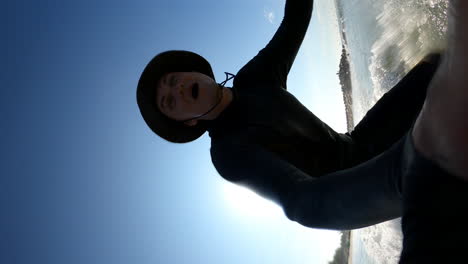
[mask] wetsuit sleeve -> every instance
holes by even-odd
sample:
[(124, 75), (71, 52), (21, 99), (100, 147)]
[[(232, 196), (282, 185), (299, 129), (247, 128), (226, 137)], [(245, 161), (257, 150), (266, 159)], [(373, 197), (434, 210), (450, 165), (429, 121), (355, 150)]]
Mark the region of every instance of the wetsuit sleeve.
[[(284, 17), (280, 26), (266, 47), (259, 52), (256, 56), (239, 71), (238, 76), (245, 74), (249, 74), (261, 82), (268, 82), (272, 81), (280, 83), (281, 87), (286, 88), (286, 84), (287, 76), (299, 50), (307, 30), (312, 13), (313, 5), (313, 0), (287, 0), (285, 7)], [(274, 84), (267, 87), (279, 87)]]
[(254, 145), (246, 145), (232, 144), (232, 146), (212, 147), (211, 152), (213, 162), (217, 170), (222, 177), (230, 181), (247, 187), (265, 198), (272, 200), (281, 206), (288, 218), (308, 227), (341, 230), (347, 230), (371, 225), (397, 217), (401, 215), (400, 201), (392, 194), (388, 182), (394, 182), (384, 176), (380, 176), (383, 166), (388, 166), (389, 160), (379, 161), (371, 164), (367, 167), (337, 172), (317, 179), (311, 177), (274, 154)]

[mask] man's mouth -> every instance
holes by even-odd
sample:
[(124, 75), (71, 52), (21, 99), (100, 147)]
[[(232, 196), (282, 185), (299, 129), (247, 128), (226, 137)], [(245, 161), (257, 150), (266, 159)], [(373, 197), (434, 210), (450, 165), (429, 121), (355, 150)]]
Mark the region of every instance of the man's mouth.
[(197, 83), (194, 83), (192, 86), (192, 97), (195, 99), (197, 99), (199, 94), (199, 87)]

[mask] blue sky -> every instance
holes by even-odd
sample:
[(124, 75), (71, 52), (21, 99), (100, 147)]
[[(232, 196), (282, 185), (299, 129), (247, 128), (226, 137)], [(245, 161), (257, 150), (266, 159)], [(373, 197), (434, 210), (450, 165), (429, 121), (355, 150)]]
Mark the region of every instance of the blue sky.
[[(140, 117), (135, 97), (136, 85), (140, 74), (147, 62), (157, 53), (170, 49), (185, 49), (200, 53), (212, 63), (218, 81), (223, 79), (225, 71), (235, 73), (270, 40), (282, 19), (285, 0), (197, 1), (181, 0), (147, 1), (25, 1), (7, 1), (4, 11), (6, 20), (5, 63), (2, 67), (2, 97), (1, 112), (4, 120), (1, 131), (3, 148), (0, 199), (4, 214), (1, 234), (1, 263), (116, 263), (324, 263), (331, 258), (339, 240), (337, 232), (305, 228), (288, 220), (277, 206), (223, 180), (213, 168), (209, 155), (209, 136), (205, 136), (193, 143), (180, 145), (168, 143), (152, 134)], [(333, 6), (327, 1), (317, 1), (308, 34), (289, 76), (288, 89), (323, 120), (340, 132), (345, 130), (344, 108), (336, 74), (341, 50)]]

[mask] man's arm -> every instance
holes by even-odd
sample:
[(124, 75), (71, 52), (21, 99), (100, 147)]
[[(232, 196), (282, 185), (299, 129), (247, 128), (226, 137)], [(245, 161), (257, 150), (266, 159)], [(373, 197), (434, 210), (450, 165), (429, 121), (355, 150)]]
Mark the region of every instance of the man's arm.
[(248, 187), (264, 197), (272, 200), (281, 205), (288, 218), (308, 227), (341, 230), (347, 230), (371, 225), (401, 216), (401, 207), (396, 185), (391, 186), (395, 181), (390, 173), (383, 175), (382, 169), (397, 161), (389, 159), (391, 155), (361, 166), (323, 176), (316, 180), (272, 153), (254, 145), (227, 144), (214, 145), (211, 150), (213, 163), (222, 177), (232, 182)]
[(259, 78), (259, 81), (268, 81), (272, 79), (280, 82), (282, 87), (286, 89), (286, 84), (287, 76), (305, 36), (312, 14), (313, 4), (313, 0), (287, 0), (285, 6), (284, 17), (280, 26), (266, 47), (259, 52), (259, 54), (243, 67), (239, 73), (241, 75), (246, 72), (253, 74)]

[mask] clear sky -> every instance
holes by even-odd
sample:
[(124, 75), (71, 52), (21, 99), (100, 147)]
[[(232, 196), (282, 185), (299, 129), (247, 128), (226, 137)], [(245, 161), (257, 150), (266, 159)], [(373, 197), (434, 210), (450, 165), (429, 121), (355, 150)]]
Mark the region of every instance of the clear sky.
[[(0, 204), (2, 208), (0, 242), (0, 263), (102, 264), (147, 263), (201, 263), (250, 264), (267, 263), (325, 263), (331, 259), (340, 239), (337, 232), (309, 229), (287, 220), (280, 208), (248, 191), (224, 181), (215, 171), (209, 156), (209, 139), (207, 135), (192, 143), (180, 145), (168, 143), (151, 133), (140, 116), (136, 101), (136, 84), (145, 64), (157, 53), (170, 49), (184, 49), (198, 52), (211, 62), (218, 82), (224, 79), (224, 71), (235, 73), (269, 41), (282, 20), (285, 0), (248, 0), (226, 1), (205, 0), (111, 1), (17, 1), (5, 2), (2, 8), (6, 21), (3, 35), (1, 116), (2, 160), (0, 184)], [(288, 89), (318, 116), (340, 132), (345, 131), (345, 116), (337, 75), (341, 47), (332, 1), (317, 0), (308, 34), (289, 76)]]

